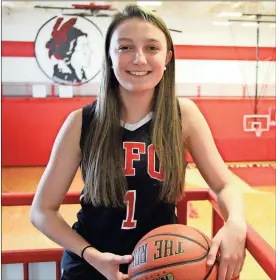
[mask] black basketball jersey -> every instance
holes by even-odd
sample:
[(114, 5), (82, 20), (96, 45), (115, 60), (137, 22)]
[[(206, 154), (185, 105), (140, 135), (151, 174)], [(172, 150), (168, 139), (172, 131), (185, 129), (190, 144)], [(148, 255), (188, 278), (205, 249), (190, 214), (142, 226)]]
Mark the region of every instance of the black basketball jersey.
[[(157, 201), (160, 185), (164, 177), (163, 172), (159, 165), (159, 161), (151, 141), (150, 133), (152, 118), (152, 113), (150, 113), (136, 124), (122, 124), (123, 128), (123, 139), (122, 148), (124, 152), (125, 164), (125, 172), (128, 188), (125, 198), (126, 204), (126, 208), (103, 207), (105, 206), (95, 207), (90, 204), (85, 204), (82, 198), (82, 192), (80, 197), (81, 205), (81, 209), (77, 215), (78, 220), (73, 227), (81, 236), (97, 249), (102, 252), (108, 252), (120, 255), (131, 254), (138, 241), (146, 234), (153, 229), (160, 226), (177, 222), (175, 214), (175, 205)], [(83, 121), (80, 143), (82, 150), (89, 125), (92, 121), (96, 105), (96, 101), (83, 108)], [(80, 264), (84, 261), (70, 252), (66, 251), (63, 260), (63, 268), (65, 269), (74, 267), (76, 270), (76, 261)], [(89, 279), (102, 279), (95, 271), (95, 276)], [(126, 272), (127, 266), (121, 268)]]

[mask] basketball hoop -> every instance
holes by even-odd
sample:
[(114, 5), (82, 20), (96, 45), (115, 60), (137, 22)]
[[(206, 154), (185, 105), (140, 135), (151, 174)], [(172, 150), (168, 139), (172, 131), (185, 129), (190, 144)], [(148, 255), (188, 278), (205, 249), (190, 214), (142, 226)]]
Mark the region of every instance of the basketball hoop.
[(255, 133), (258, 138), (261, 137), (263, 131), (269, 131), (269, 124), (270, 120), (269, 115), (259, 115), (255, 114), (257, 115), (244, 115), (243, 120), (243, 128), (245, 132), (255, 132)]

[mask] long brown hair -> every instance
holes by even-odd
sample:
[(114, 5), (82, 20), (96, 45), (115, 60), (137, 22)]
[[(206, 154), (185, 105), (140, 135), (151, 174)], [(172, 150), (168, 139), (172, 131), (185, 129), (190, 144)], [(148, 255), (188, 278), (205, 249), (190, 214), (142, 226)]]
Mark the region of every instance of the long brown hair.
[(167, 70), (164, 73), (162, 78), (156, 87), (152, 104), (153, 117), (151, 133), (152, 141), (164, 173), (164, 179), (160, 187), (160, 192), (159, 199), (171, 203), (175, 203), (182, 196), (184, 185), (186, 166), (187, 165), (184, 154), (184, 146), (181, 125), (181, 119), (179, 115), (177, 100), (175, 93), (175, 56), (172, 39), (168, 30), (164, 22), (152, 12), (136, 5), (129, 5), (121, 12), (116, 14), (106, 33), (105, 46), (105, 52), (102, 81), (99, 95), (97, 99), (95, 114), (94, 118), (89, 128), (83, 151), (82, 166), (82, 174), (85, 181), (84, 194), (84, 202), (91, 203), (96, 206), (102, 205), (107, 206), (120, 206), (124, 205), (124, 196), (127, 190), (127, 183), (124, 171), (124, 156), (122, 146), (122, 128), (120, 124), (120, 116), (121, 104), (119, 96), (119, 87), (118, 82), (111, 68), (112, 64), (109, 55), (109, 51), (111, 38), (114, 31), (119, 24), (126, 19), (137, 18), (144, 20), (153, 24), (163, 31), (166, 37), (167, 43), (167, 51), (172, 50), (172, 57), (170, 61), (166, 66)]

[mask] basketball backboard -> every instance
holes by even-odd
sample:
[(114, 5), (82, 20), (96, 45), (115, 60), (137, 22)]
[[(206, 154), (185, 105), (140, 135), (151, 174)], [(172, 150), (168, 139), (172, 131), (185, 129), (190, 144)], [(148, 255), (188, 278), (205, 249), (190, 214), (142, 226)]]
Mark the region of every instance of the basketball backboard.
[(251, 114), (253, 115), (244, 115), (243, 122), (243, 127), (245, 132), (255, 132), (257, 137), (260, 137), (264, 131), (269, 131), (270, 127), (270, 115), (257, 115)]

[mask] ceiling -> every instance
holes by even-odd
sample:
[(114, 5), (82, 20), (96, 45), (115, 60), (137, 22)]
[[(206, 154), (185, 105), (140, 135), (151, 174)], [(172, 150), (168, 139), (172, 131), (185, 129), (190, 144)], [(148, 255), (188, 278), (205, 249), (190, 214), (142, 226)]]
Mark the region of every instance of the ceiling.
[[(251, 14), (276, 14), (276, 1), (263, 1), (255, 0), (253, 1), (163, 1), (162, 6), (148, 6), (151, 8), (155, 9), (160, 16), (186, 17), (190, 19), (207, 18), (215, 18), (220, 12), (238, 12)], [(35, 5), (56, 6), (70, 6), (73, 4), (89, 3), (91, 1), (2, 1), (3, 7), (11, 12), (12, 10), (25, 9), (32, 9)], [(136, 1), (103, 1), (99, 2), (93, 2), (99, 4), (111, 4), (113, 8), (122, 9), (127, 4), (132, 3), (136, 3)], [(274, 16), (273, 20), (275, 20)]]

